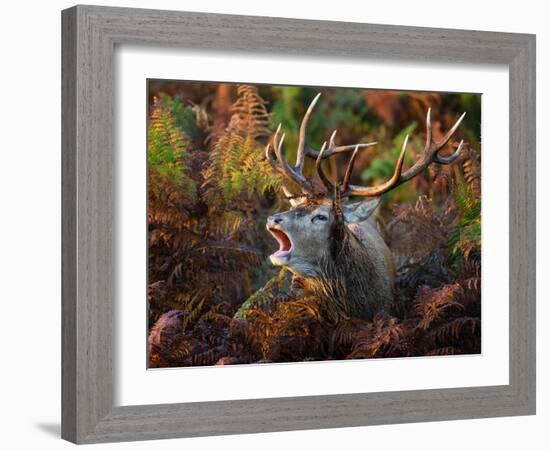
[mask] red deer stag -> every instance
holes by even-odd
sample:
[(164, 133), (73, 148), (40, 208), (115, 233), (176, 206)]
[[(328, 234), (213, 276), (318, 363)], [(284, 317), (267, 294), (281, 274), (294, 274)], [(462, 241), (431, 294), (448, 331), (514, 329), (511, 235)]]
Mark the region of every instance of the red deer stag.
[[(381, 195), (418, 175), (432, 163), (449, 164), (457, 160), (463, 145), (462, 140), (453, 155), (445, 156), (438, 154), (446, 145), (464, 117), (464, 113), (438, 143), (433, 138), (429, 108), (426, 120), (426, 143), (423, 155), (411, 168), (402, 172), (408, 137), (406, 137), (392, 177), (381, 185), (369, 187), (351, 185), (350, 179), (358, 150), (375, 146), (376, 142), (353, 145), (335, 146), (335, 131), (330, 138), (328, 146), (324, 143), (318, 152), (307, 145), (307, 131), (308, 121), (319, 98), (319, 93), (310, 105), (301, 123), (296, 163), (293, 167), (284, 159), (282, 150), (284, 139), (280, 125), (266, 148), (266, 156), (274, 168), (287, 179), (295, 183), (302, 193), (293, 196), (288, 188), (282, 187), (292, 209), (269, 217), (266, 226), (281, 247), (269, 257), (274, 265), (287, 267), (300, 282), (296, 283), (325, 301), (329, 315), (335, 319), (356, 317), (370, 320), (376, 313), (389, 307), (393, 298), (394, 272), (394, 258), (379, 232), (372, 215), (379, 204)], [(322, 170), (321, 161), (336, 154), (353, 150), (342, 182), (333, 184)], [(306, 156), (315, 160), (315, 169), (322, 184), (303, 176), (303, 170)], [(352, 196), (366, 199), (352, 203), (348, 201)]]

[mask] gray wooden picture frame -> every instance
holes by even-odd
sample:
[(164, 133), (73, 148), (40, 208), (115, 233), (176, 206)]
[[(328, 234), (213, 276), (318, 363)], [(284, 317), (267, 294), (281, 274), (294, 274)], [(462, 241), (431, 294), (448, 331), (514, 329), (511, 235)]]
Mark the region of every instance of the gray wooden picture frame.
[[(395, 423), (535, 414), (535, 35), (256, 17), (89, 6), (76, 6), (62, 12), (62, 415), (62, 438), (78, 443), (87, 443), (356, 426)], [(203, 50), (220, 50), (285, 55), (315, 55), (330, 58), (377, 58), (417, 61), (507, 65), (509, 69), (510, 117), (510, 174), (509, 385), (496, 386), (246, 400), (129, 406), (114, 406), (113, 384), (114, 246), (114, 88), (113, 56), (116, 44), (142, 44)]]

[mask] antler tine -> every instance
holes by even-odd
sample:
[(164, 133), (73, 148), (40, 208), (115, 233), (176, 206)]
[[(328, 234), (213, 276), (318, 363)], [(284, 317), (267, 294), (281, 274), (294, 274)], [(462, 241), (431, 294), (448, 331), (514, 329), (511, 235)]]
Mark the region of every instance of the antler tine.
[(426, 148), (430, 150), (432, 153), (436, 153), (444, 147), (448, 142), (454, 133), (457, 129), (464, 118), (467, 112), (464, 112), (455, 123), (451, 129), (446, 133), (442, 139), (438, 142), (433, 141), (431, 135), (431, 123), (430, 126), (430, 140), (431, 141), (427, 142)]
[(330, 180), (326, 176), (323, 171), (321, 166), (321, 162), (323, 158), (323, 155), (326, 149), (326, 141), (325, 141), (322, 146), (318, 156), (316, 160), (315, 167), (318, 175), (327, 191), (328, 192), (332, 192), (334, 187)]
[(330, 150), (335, 148), (335, 137), (337, 133), (337, 129), (335, 129), (332, 133), (329, 139), (329, 144), (328, 149)]
[(438, 143), (433, 140), (433, 135), (430, 114), (430, 109), (427, 116), (427, 138), (423, 156), (408, 170), (402, 175), (402, 182), (407, 181), (416, 176), (434, 162), (441, 164), (449, 164), (455, 161), (459, 157), (463, 145), (463, 141), (459, 146), (452, 156), (444, 157), (439, 155), (439, 151), (443, 149), (459, 126), (466, 114), (465, 111), (458, 119), (453, 126)]
[(416, 176), (428, 167), (431, 163), (445, 164), (449, 164), (455, 161), (459, 156), (464, 145), (464, 141), (462, 140), (453, 154), (449, 156), (443, 156), (439, 155), (439, 151), (446, 145), (464, 118), (466, 113), (463, 113), (448, 132), (443, 137), (440, 141), (436, 142), (433, 139), (433, 133), (431, 119), (431, 108), (429, 108), (426, 117), (426, 143), (423, 155), (412, 167), (403, 173), (402, 170), (408, 138), (408, 134), (406, 137), (392, 177), (387, 181), (381, 185), (373, 187), (365, 187), (350, 185), (346, 182), (346, 190), (349, 195), (365, 196), (367, 197), (378, 196), (393, 189)]
[(306, 180), (301, 172), (298, 172), (288, 165), (282, 154), (282, 149), (285, 137), (284, 132), (279, 139), (280, 127), (279, 125), (273, 137), (273, 148), (277, 161), (274, 160), (272, 156), (272, 152), (270, 144), (267, 145), (266, 150), (266, 156), (273, 167), (288, 179), (293, 181), (299, 185), (303, 193), (307, 195), (313, 192), (313, 186)]
[(280, 163), (284, 162), (284, 160), (282, 156), (282, 147), (285, 137), (285, 133), (283, 133), (279, 141), (277, 134), (277, 132), (274, 137), (274, 148), (276, 156)]
[(273, 152), (279, 145), (279, 141), (278, 137), (281, 129), (281, 123), (280, 123), (277, 128), (273, 136), (273, 150), (270, 143), (267, 144), (265, 150), (265, 154), (266, 158), (275, 170), (279, 170), (279, 168), (277, 167), (275, 158), (273, 156)]
[[(433, 134), (430, 114), (432, 109), (430, 107), (427, 114), (426, 123), (427, 134), (426, 138), (425, 153), (431, 156), (432, 154), (434, 160), (443, 164), (447, 164), (457, 158), (451, 159), (456, 155), (458, 156), (457, 152), (450, 157), (442, 157), (437, 154), (448, 142), (461, 123), (465, 116), (466, 112), (463, 113), (451, 128), (438, 143), (433, 140)], [(462, 147), (463, 142), (462, 141), (458, 148)]]
[[(372, 147), (379, 144), (377, 142), (373, 142), (369, 143), (365, 143), (353, 144), (349, 145), (337, 146), (330, 148), (330, 147), (324, 152), (323, 159), (329, 158), (335, 154), (351, 151), (354, 151), (358, 146), (360, 150), (361, 149)], [(306, 151), (306, 155), (311, 158), (315, 159), (319, 156), (319, 152), (309, 148)]]
[(265, 156), (268, 161), (274, 169), (277, 169), (275, 161), (275, 159), (273, 158), (271, 145), (269, 143), (266, 145), (265, 152)]
[[(335, 154), (345, 152), (352, 150), (355, 151), (359, 149), (363, 149), (367, 148), (372, 147), (378, 144), (377, 142), (367, 143), (360, 143), (351, 145), (339, 146), (335, 146), (335, 137), (337, 133), (337, 130), (334, 130), (330, 137), (329, 142), (329, 147), (325, 150), (324, 154), (323, 159), (327, 158)], [(318, 157), (318, 152), (315, 152), (317, 155)]]
[[(315, 150), (308, 146), (307, 141), (307, 129), (309, 120), (318, 101), (322, 93), (318, 93), (310, 104), (302, 121), (300, 127), (296, 163), (295, 168), (300, 172), (302, 172), (306, 155), (314, 159), (318, 157), (320, 152)], [(360, 149), (371, 147), (378, 144), (376, 142), (339, 146), (335, 146), (335, 137), (337, 130), (332, 133), (328, 147), (325, 151), (322, 158), (325, 159), (335, 154), (355, 150), (358, 144)]]
[(296, 162), (295, 168), (302, 174), (304, 164), (305, 156), (307, 148), (307, 130), (308, 122), (313, 110), (321, 95), (319, 92), (312, 101), (309, 106), (303, 119), (301, 123), (299, 134), (299, 139), (297, 151)]
[(445, 146), (452, 136), (464, 118), (466, 114), (466, 112), (463, 113), (455, 123), (452, 128), (448, 131), (442, 139), (438, 142), (433, 141), (433, 134), (431, 120), (431, 108), (429, 108), (427, 113), (426, 122), (426, 128), (427, 132), (426, 139), (426, 144), (425, 148), (430, 150), (435, 153)]
[(432, 145), (432, 137), (433, 133), (431, 121), (431, 107), (429, 107), (428, 110), (426, 118), (426, 143), (425, 147), (428, 148)]
[(349, 186), (349, 183), (357, 154), (359, 150), (358, 146), (357, 145), (350, 159), (347, 167), (342, 185), (342, 192), (346, 192)]
[[(282, 125), (280, 122), (275, 132), (273, 135), (273, 145), (275, 150), (279, 145), (280, 140), (279, 139), (280, 134), (282, 126)], [(284, 137), (284, 134), (283, 135)]]
[(292, 199), (296, 197), (296, 196), (292, 194), (292, 193), (286, 186), (282, 185), (282, 190), (284, 195), (286, 199)]
[(453, 154), (449, 156), (445, 157), (438, 154), (435, 155), (435, 162), (439, 163), (440, 164), (449, 164), (457, 160), (460, 155), (462, 148), (464, 144), (464, 140), (461, 140), (457, 148)]
[(436, 143), (437, 150), (439, 150), (444, 146), (445, 146), (455, 132), (456, 131), (463, 120), (466, 114), (466, 112), (464, 112), (455, 123), (453, 126), (440, 141)]
[(352, 195), (370, 197), (378, 196), (391, 190), (403, 182), (401, 172), (402, 174), (402, 169), (406, 152), (406, 148), (409, 136), (407, 135), (403, 143), (402, 149), (396, 164), (392, 177), (387, 181), (381, 185), (372, 187), (366, 187), (351, 185), (348, 184), (346, 191), (347, 195)]

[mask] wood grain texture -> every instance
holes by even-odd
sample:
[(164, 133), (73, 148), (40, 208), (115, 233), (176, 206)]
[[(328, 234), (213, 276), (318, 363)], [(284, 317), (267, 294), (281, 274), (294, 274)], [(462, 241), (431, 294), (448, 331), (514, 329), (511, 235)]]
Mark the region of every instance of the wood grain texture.
[[(76, 366), (77, 355), (76, 304), (77, 295), (76, 286), (76, 269), (77, 265), (76, 248), (76, 102), (76, 63), (77, 59), (76, 48), (76, 39), (70, 39), (64, 38), (62, 44), (62, 194), (62, 350), (62, 435), (67, 439), (76, 441)], [(76, 36), (76, 9), (70, 9), (62, 17), (62, 36)]]
[[(531, 414), (535, 413), (535, 37), (531, 35), (318, 21), (85, 6), (77, 6), (62, 12), (62, 79), (63, 125), (62, 150), (63, 258), (62, 321), (63, 389), (62, 437), (80, 443), (167, 438), (334, 427)], [(113, 251), (116, 197), (113, 166), (116, 162), (113, 116), (113, 56), (115, 44), (123, 43), (179, 47), (204, 51), (221, 50), (307, 57), (311, 55), (350, 59), (373, 58), (416, 61), (504, 64), (510, 69), (510, 384), (503, 386), (378, 393), (373, 393), (158, 405), (113, 407), (113, 334), (115, 255)], [(326, 39), (326, 30), (330, 30), (330, 39)]]

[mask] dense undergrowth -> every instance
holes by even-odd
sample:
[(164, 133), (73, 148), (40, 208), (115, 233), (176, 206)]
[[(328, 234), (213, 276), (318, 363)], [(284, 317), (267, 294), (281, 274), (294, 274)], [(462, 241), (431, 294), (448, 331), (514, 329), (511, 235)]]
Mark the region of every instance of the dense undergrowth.
[[(354, 319), (331, 321), (318, 298), (304, 294), (288, 272), (271, 267), (266, 256), (275, 245), (265, 230), (265, 218), (273, 212), (289, 208), (280, 192), (282, 181), (265, 160), (264, 147), (275, 124), (282, 122), (289, 130), (289, 159), (304, 107), (317, 91), (312, 89), (291, 87), (259, 87), (174, 82), (156, 86), (151, 95), (148, 129), (148, 273), (149, 367), (154, 367), (437, 355), (480, 353), (481, 341), (480, 305), (481, 235), (479, 123), (479, 100), (476, 96), (323, 89), (324, 105), (311, 119), (311, 145), (317, 145), (336, 127), (343, 143), (356, 142), (365, 137), (380, 142), (381, 151), (363, 153), (356, 164), (355, 182), (365, 184), (385, 179), (390, 175), (405, 132), (414, 135), (406, 162), (409, 166), (423, 149), (423, 126), (426, 109), (432, 106), (435, 132), (447, 129), (464, 108), (472, 119), (460, 128), (458, 137), (469, 141), (459, 161), (449, 166), (433, 166), (407, 184), (384, 196), (379, 223), (397, 262), (396, 294), (391, 310), (378, 313), (371, 322)], [(329, 168), (334, 176), (341, 173), (340, 163)]]

